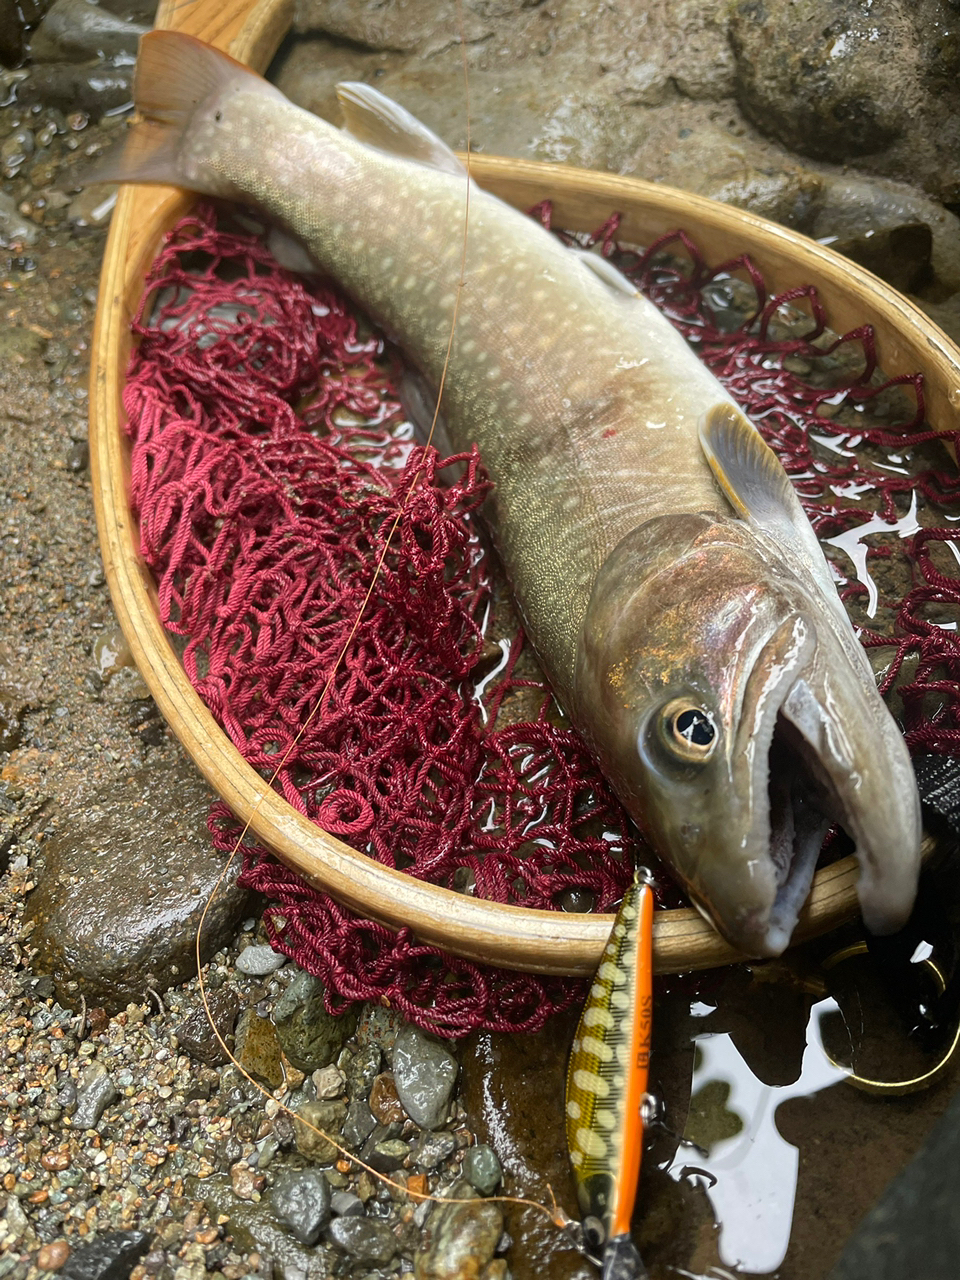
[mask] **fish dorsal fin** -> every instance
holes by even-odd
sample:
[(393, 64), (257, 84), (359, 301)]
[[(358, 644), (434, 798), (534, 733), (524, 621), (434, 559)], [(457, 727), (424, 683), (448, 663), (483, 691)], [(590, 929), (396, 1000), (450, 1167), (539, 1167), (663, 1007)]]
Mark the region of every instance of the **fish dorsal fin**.
[(382, 151), (463, 177), (466, 171), (454, 152), (438, 137), (403, 107), (377, 90), (362, 82), (343, 82), (337, 85), (337, 94), (345, 119), (344, 130), (357, 140)]
[(629, 279), (606, 259), (595, 253), (588, 251), (575, 249), (571, 250), (580, 260), (583, 264), (594, 272), (596, 276), (616, 292), (634, 298), (639, 297), (639, 290)]
[(741, 517), (757, 527), (781, 546), (793, 560), (799, 559), (831, 604), (843, 609), (820, 544), (780, 461), (747, 418), (732, 404), (719, 403), (708, 410), (701, 423), (699, 432), (701, 445), (723, 494)]

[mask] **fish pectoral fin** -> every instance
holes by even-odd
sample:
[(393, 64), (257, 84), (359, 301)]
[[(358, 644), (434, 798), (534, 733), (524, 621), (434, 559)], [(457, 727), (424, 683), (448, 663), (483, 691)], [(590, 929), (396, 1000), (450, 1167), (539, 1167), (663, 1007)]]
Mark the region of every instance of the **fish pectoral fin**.
[(833, 608), (843, 609), (821, 546), (782, 464), (751, 422), (734, 405), (721, 403), (706, 412), (699, 428), (701, 446), (722, 492), (739, 515), (775, 541), (792, 557), (796, 557)]
[(601, 280), (616, 292), (634, 298), (641, 296), (637, 287), (621, 272), (606, 259), (595, 253), (586, 250), (572, 249), (572, 253)]
[(357, 140), (376, 149), (462, 177), (466, 175), (466, 170), (451, 148), (403, 107), (367, 84), (360, 82), (342, 82), (335, 88), (345, 119), (344, 130)]

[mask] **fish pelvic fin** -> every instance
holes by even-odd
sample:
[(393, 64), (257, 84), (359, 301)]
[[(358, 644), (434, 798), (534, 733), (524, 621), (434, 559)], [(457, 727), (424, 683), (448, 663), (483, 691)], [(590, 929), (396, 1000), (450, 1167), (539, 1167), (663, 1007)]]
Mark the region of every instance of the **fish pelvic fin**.
[(206, 194), (222, 194), (193, 173), (187, 174), (184, 167), (184, 144), (199, 107), (245, 86), (282, 96), (257, 73), (223, 52), (193, 36), (178, 32), (160, 30), (147, 33), (141, 40), (134, 82), (134, 99), (139, 118), (123, 139), (92, 167), (81, 174), (79, 179), (86, 185), (101, 182), (141, 182), (185, 186)]
[(362, 82), (341, 82), (336, 90), (345, 121), (344, 130), (358, 141), (384, 152), (462, 177), (466, 175), (466, 170), (451, 148), (403, 107), (377, 90)]

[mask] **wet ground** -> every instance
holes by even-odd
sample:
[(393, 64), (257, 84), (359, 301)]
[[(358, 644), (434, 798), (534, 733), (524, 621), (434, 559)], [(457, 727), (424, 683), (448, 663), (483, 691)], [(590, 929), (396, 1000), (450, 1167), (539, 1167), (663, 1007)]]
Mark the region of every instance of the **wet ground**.
[[(162, 995), (143, 972), (115, 1010), (105, 994), (86, 1002), (34, 972), (31, 921), (22, 912), (46, 861), (110, 812), (135, 818), (146, 794), (161, 813), (181, 810), (189, 765), (151, 711), (147, 689), (126, 662), (99, 564), (87, 470), (86, 369), (106, 217), (102, 196), (60, 200), (49, 176), (79, 153), (94, 154), (116, 129), (116, 117), (13, 104), (0, 110), (0, 149), (4, 162), (0, 280), (0, 826), (1, 1079), (0, 1276), (18, 1280), (69, 1267), (84, 1245), (119, 1230), (140, 1241), (119, 1274), (175, 1280), (340, 1274), (430, 1273), (412, 1205), (304, 1152), (295, 1135), (210, 1047), (195, 979)], [(821, 961), (860, 935), (853, 929), (777, 964), (662, 984), (657, 996), (654, 1089), (665, 1105), (645, 1162), (636, 1231), (653, 1277), (777, 1276), (781, 1280), (817, 1280), (827, 1274), (862, 1215), (923, 1142), (958, 1085), (956, 1064), (924, 1092), (891, 1098), (853, 1088), (827, 1054), (881, 1080), (922, 1074), (938, 1056), (913, 1050), (870, 976), (843, 965), (828, 988)], [(501, 1160), (509, 1193), (573, 1206), (563, 1144), (562, 1079), (575, 1017), (569, 1014), (536, 1036), (476, 1035), (456, 1052), (462, 1069), (457, 1094), (439, 1128), (454, 1144), (426, 1173), (412, 1152), (424, 1129), (378, 1094), (378, 1120), (408, 1147), (393, 1174), (454, 1186), (470, 1143), (490, 1143)], [(395, 1233), (398, 1251), (384, 1262), (328, 1243), (307, 1254), (257, 1211), (281, 1172), (312, 1167), (327, 1167), (330, 1187), (353, 1193)], [(540, 1215), (511, 1208), (487, 1280), (502, 1280), (505, 1264), (516, 1279), (595, 1274)], [(294, 974), (251, 976), (237, 969), (237, 955), (257, 931), (255, 907), (238, 900), (207, 974), (222, 1009), (247, 1012), (272, 1013)], [(275, 1056), (257, 1068), (282, 1097), (304, 1087), (305, 1072)], [(358, 1091), (356, 1062), (375, 1040), (350, 1032), (344, 1064), (348, 1097)], [(73, 1123), (78, 1099), (94, 1099), (105, 1075), (115, 1088), (89, 1126)], [(948, 909), (928, 927), (950, 939), (953, 875), (944, 872), (935, 895)], [(392, 1075), (396, 1062), (385, 1051), (380, 1075)], [(154, 847), (138, 851), (147, 878)], [(276, 1138), (277, 1157), (263, 1158), (264, 1144)], [(286, 1069), (285, 1087), (268, 1073)]]

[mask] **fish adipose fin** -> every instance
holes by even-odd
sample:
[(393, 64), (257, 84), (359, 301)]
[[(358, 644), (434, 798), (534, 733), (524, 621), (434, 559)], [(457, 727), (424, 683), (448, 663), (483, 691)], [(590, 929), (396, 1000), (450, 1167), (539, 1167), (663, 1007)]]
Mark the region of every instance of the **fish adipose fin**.
[(220, 194), (184, 172), (184, 142), (200, 106), (244, 87), (285, 100), (282, 94), (255, 72), (223, 52), (190, 35), (169, 31), (148, 32), (141, 40), (134, 84), (134, 101), (141, 118), (118, 145), (81, 176), (84, 184), (103, 182), (141, 182), (180, 185), (209, 194)]
[(720, 403), (707, 411), (699, 429), (701, 446), (722, 492), (738, 514), (780, 545), (795, 566), (804, 565), (831, 608), (844, 612), (820, 544), (782, 464), (751, 422), (734, 405)]
[(454, 152), (445, 143), (404, 108), (367, 84), (360, 82), (343, 82), (337, 85), (337, 94), (345, 119), (345, 131), (359, 141), (384, 152), (462, 177), (467, 173)]

